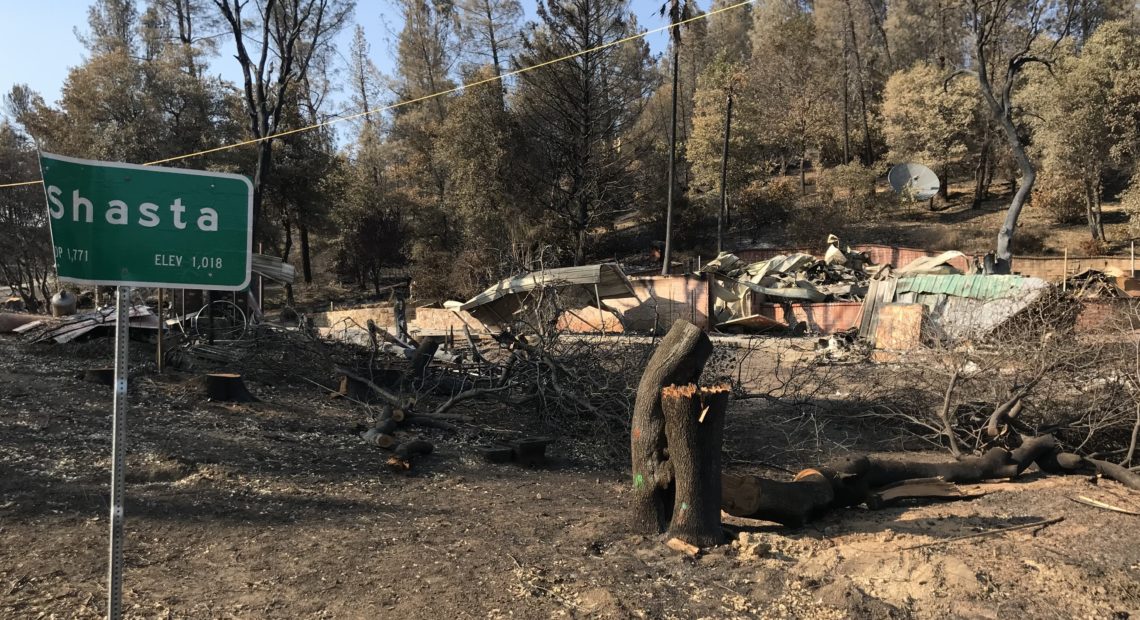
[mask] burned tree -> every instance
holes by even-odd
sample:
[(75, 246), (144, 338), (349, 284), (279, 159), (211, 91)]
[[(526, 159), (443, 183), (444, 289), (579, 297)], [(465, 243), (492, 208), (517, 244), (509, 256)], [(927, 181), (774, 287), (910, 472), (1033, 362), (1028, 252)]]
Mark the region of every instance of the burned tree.
[[(994, 121), (1005, 136), (1021, 174), (1021, 179), (997, 238), (993, 271), (997, 273), (1010, 273), (1012, 254), (1011, 243), (1020, 213), (1029, 199), (1036, 177), (1036, 170), (1014, 119), (1014, 91), (1027, 65), (1034, 62), (1051, 65), (1058, 45), (1069, 33), (1073, 2), (1063, 2), (1059, 8), (1052, 0), (1033, 0), (1024, 4), (1007, 0), (970, 0), (966, 4), (965, 18), (973, 38), (973, 70), (959, 69), (947, 79), (968, 73), (977, 79), (980, 91)], [(998, 68), (1005, 64), (1004, 74), (998, 74)], [(1042, 45), (1041, 40), (1051, 36), (1052, 40)]]
[(666, 451), (667, 441), (664, 417), (661, 406), (661, 389), (669, 385), (693, 383), (698, 379), (713, 349), (711, 341), (701, 329), (683, 320), (677, 320), (652, 355), (640, 380), (632, 415), (631, 438), (631, 451), (634, 492), (632, 503), (633, 525), (637, 531), (656, 534), (664, 531), (670, 523), (674, 498), (674, 472)]
[[(263, 195), (272, 165), (272, 137), (279, 132), (286, 118), (287, 106), (296, 88), (305, 82), (315, 58), (346, 22), (351, 12), (352, 5), (341, 0), (265, 0), (250, 7), (248, 0), (212, 0), (232, 33), (235, 55), (243, 75), (243, 96), (250, 134), (257, 142), (257, 156), (253, 184), (253, 215), (255, 228), (259, 225)], [(242, 12), (249, 7), (253, 14)]]

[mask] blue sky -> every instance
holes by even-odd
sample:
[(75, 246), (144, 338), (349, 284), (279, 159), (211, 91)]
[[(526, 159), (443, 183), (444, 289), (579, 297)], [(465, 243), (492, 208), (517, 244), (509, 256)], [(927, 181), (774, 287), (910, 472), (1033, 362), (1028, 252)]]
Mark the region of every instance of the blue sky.
[[(0, 0), (3, 17), (0, 23), (0, 94), (7, 93), (14, 84), (25, 83), (38, 92), (49, 102), (56, 102), (69, 68), (83, 63), (84, 49), (75, 36), (75, 27), (85, 31), (89, 0)], [(390, 72), (394, 61), (392, 39), (401, 25), (390, 2), (386, 0), (359, 0), (354, 19), (363, 26), (370, 41), (374, 61), (384, 72)], [(665, 25), (665, 20), (657, 14), (663, 0), (633, 0), (632, 7), (642, 28), (649, 29)], [(212, 72), (234, 81), (239, 77), (236, 61), (223, 49), (220, 55), (212, 59)], [(667, 44), (665, 33), (657, 33), (648, 38), (653, 51), (658, 54)], [(339, 48), (346, 55), (352, 28), (348, 27), (342, 35)], [(529, 20), (534, 17), (535, 0), (521, 0)]]

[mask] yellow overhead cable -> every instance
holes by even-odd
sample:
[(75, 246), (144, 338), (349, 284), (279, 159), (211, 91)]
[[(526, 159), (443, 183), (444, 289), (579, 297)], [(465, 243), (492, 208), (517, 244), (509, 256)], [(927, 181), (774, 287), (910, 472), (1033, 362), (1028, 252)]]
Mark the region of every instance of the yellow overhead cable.
[[(266, 136), (149, 162), (142, 164), (146, 166), (162, 164), (240, 147), (311, 130), (372, 114), (380, 113), (462, 91), (467, 88), (478, 86), (529, 72), (547, 66), (620, 45), (721, 13), (739, 8), (753, 3), (757, 0), (745, 0), (738, 3), (719, 8), (675, 23), (649, 30), (588, 49), (577, 52), (505, 73), (423, 96), (398, 102), (377, 108), (331, 119), (304, 127), (283, 131)], [(0, 189), (39, 184), (43, 182), (39, 180), (0, 184)]]

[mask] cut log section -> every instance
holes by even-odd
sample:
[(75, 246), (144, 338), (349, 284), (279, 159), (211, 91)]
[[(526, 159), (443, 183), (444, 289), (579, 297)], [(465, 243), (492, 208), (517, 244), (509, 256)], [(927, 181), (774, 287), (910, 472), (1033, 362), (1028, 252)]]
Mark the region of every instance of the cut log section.
[(212, 401), (231, 402), (258, 402), (256, 398), (248, 391), (240, 374), (224, 373), (217, 373), (205, 375), (206, 396)]
[(367, 442), (372, 443), (382, 448), (390, 448), (394, 446), (396, 442), (396, 438), (392, 435), (397, 427), (396, 421), (389, 417), (383, 418), (373, 427), (361, 434), (362, 438)]
[(722, 475), (722, 509), (730, 515), (771, 521), (792, 527), (799, 527), (827, 512), (834, 505), (835, 495), (833, 486), (828, 476), (817, 470), (809, 469), (798, 474), (793, 481), (777, 481), (757, 476), (726, 474)]
[(94, 369), (88, 369), (84, 371), (82, 376), (83, 380), (89, 382), (107, 386), (112, 386), (114, 382), (114, 368), (96, 368)]
[(430, 442), (417, 439), (401, 444), (394, 449), (392, 457), (388, 459), (387, 464), (393, 469), (399, 471), (407, 471), (412, 468), (414, 457), (431, 454), (435, 447)]
[(661, 406), (664, 418), (668, 450), (675, 482), (675, 495), (668, 535), (694, 545), (705, 547), (721, 544), (723, 537), (720, 518), (721, 498), (721, 456), (725, 418), (731, 386), (721, 385), (703, 388), (691, 385), (663, 387), (661, 398)]
[(530, 437), (512, 441), (510, 444), (513, 458), (521, 464), (528, 465), (539, 465), (545, 463), (545, 450), (548, 445), (553, 442), (553, 438), (545, 437)]
[(667, 457), (665, 427), (660, 401), (661, 389), (668, 385), (693, 383), (698, 379), (713, 349), (711, 341), (701, 329), (684, 320), (677, 320), (653, 353), (640, 380), (632, 413), (631, 438), (631, 453), (633, 488), (631, 512), (633, 529), (644, 534), (659, 534), (667, 528), (671, 520), (674, 501), (672, 469)]

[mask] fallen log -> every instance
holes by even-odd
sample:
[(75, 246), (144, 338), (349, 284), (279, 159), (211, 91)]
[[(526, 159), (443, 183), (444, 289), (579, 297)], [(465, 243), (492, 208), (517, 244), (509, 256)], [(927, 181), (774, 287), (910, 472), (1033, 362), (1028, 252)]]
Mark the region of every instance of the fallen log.
[(661, 388), (668, 385), (693, 383), (698, 379), (713, 349), (711, 341), (701, 329), (686, 321), (678, 319), (653, 353), (639, 382), (632, 414), (631, 431), (631, 456), (633, 487), (631, 512), (633, 528), (640, 533), (655, 534), (663, 532), (670, 525), (674, 500), (672, 465), (667, 457), (665, 427), (660, 401)]
[(867, 488), (878, 488), (909, 479), (938, 477), (952, 483), (969, 483), (992, 479), (1017, 477), (1036, 461), (1056, 451), (1056, 440), (1051, 434), (1025, 439), (1020, 447), (1011, 452), (1002, 448), (992, 448), (981, 456), (964, 458), (954, 462), (942, 463), (905, 462), (870, 458), (864, 456), (844, 458), (832, 466), (841, 474), (860, 477)]
[(793, 481), (779, 481), (751, 475), (722, 474), (722, 510), (733, 516), (765, 520), (792, 527), (799, 527), (815, 519), (835, 506), (835, 490), (830, 478), (821, 471), (810, 469), (797, 474)]
[(674, 504), (668, 535), (694, 545), (706, 547), (720, 544), (723, 539), (720, 517), (721, 499), (721, 457), (725, 416), (732, 386), (720, 385), (703, 388), (690, 384), (682, 386), (669, 386), (662, 389), (661, 400), (668, 450), (675, 482)]
[(440, 341), (434, 338), (424, 338), (410, 356), (411, 365), (404, 380), (405, 385), (411, 385), (423, 380), (428, 365), (432, 360), (437, 352), (440, 348)]
[(396, 408), (403, 408), (407, 405), (404, 400), (395, 394), (381, 387), (365, 377), (359, 375), (344, 367), (336, 366), (335, 372), (361, 384), (368, 388), (385, 403)]
[(361, 434), (362, 438), (367, 442), (372, 443), (382, 448), (389, 448), (393, 446), (396, 441), (393, 435), (397, 427), (397, 421), (390, 417), (382, 417), (375, 426)]
[[(458, 431), (459, 427), (439, 416), (415, 413), (417, 414), (405, 414), (404, 421), (405, 424), (431, 428), (435, 428), (448, 431)], [(469, 418), (460, 418), (455, 418), (460, 421), (468, 422), (473, 421)]]
[(1122, 466), (1102, 460), (1089, 458), (1085, 458), (1084, 460), (1095, 467), (1098, 472), (1105, 477), (1116, 481), (1131, 489), (1140, 491), (1140, 475), (1134, 473)]
[(391, 468), (401, 471), (406, 471), (411, 469), (415, 457), (431, 454), (435, 447), (430, 442), (416, 439), (399, 445), (393, 451), (393, 455), (388, 459), (387, 463)]
[(804, 470), (790, 482), (772, 480), (757, 476), (725, 474), (722, 478), (722, 509), (733, 516), (766, 520), (793, 527), (799, 527), (834, 509), (876, 502), (876, 493), (906, 480), (938, 478), (949, 483), (969, 483), (1002, 478), (1015, 478), (1033, 463), (1044, 463), (1071, 462), (1069, 458), (1056, 454), (1056, 441), (1050, 434), (1027, 439), (1013, 452), (996, 447), (979, 457), (971, 457), (948, 463), (923, 463), (891, 461), (860, 456), (843, 458), (829, 467)]

